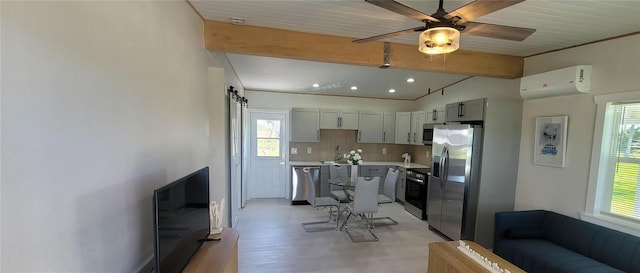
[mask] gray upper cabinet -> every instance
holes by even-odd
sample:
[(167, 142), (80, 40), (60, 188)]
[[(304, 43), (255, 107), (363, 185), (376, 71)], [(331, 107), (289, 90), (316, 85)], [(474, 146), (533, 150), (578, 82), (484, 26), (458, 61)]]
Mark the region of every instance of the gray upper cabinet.
[(360, 111), (359, 116), (359, 130), (357, 139), (358, 143), (394, 143), (395, 137), (395, 129), (396, 119), (395, 112), (384, 112), (364, 111)]
[(321, 110), (320, 121), (320, 129), (338, 129), (339, 127), (340, 110), (335, 110), (323, 109)]
[(426, 118), (426, 111), (417, 111), (413, 112), (396, 112), (396, 121), (395, 144), (404, 144), (423, 145), (422, 140), (423, 128)]
[(354, 110), (348, 111), (342, 110), (340, 114), (340, 128), (338, 129), (358, 130), (359, 126), (358, 114), (359, 112)]
[(383, 130), (384, 122), (384, 116), (383, 112), (363, 111), (359, 111), (359, 126), (358, 137), (357, 139), (358, 143), (383, 143), (383, 138), (384, 134)]
[(485, 111), (486, 99), (482, 98), (483, 99), (478, 99), (472, 100), (449, 104), (446, 105), (446, 121), (480, 121), (484, 120)]
[(445, 105), (440, 107), (435, 107), (431, 109), (426, 111), (426, 124), (440, 124), (445, 122), (446, 113), (446, 109)]
[(394, 112), (384, 112), (383, 115), (383, 136), (382, 143), (395, 143), (396, 117), (396, 113)]
[(352, 110), (345, 110), (325, 109), (321, 109), (320, 112), (320, 129), (339, 129), (358, 130), (358, 111)]
[(423, 125), (425, 124), (426, 120), (426, 112), (424, 111), (416, 111), (411, 113), (411, 131), (409, 144), (418, 145), (423, 145)]
[(410, 144), (411, 136), (411, 112), (396, 112), (395, 133), (395, 144)]
[(320, 113), (319, 109), (315, 109), (293, 108), (291, 112), (291, 142), (320, 142), (320, 131), (319, 133), (320, 125)]

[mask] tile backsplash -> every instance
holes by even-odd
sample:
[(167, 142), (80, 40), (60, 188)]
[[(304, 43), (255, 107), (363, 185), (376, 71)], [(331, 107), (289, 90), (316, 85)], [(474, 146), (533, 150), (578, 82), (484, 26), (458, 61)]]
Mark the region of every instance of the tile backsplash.
[[(388, 144), (367, 144), (357, 143), (357, 130), (328, 130), (324, 129), (320, 131), (320, 142), (313, 143), (293, 142), (289, 142), (289, 161), (317, 161), (342, 160), (342, 155), (352, 150), (359, 148), (363, 150), (362, 156), (364, 161), (403, 162), (402, 154), (406, 152), (411, 154), (411, 162), (426, 165), (430, 165), (431, 158), (431, 146), (420, 145)], [(297, 154), (291, 154), (292, 147), (297, 149)], [(307, 153), (309, 147), (312, 153)], [(386, 153), (382, 152), (386, 149)]]

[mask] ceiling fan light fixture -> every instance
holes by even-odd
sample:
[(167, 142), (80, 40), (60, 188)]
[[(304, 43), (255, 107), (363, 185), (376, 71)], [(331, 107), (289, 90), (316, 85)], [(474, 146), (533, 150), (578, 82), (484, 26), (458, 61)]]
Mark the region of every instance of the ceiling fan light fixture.
[(457, 29), (450, 27), (433, 27), (435, 28), (430, 28), (421, 33), (419, 37), (419, 46), (418, 50), (423, 53), (428, 54), (443, 54), (452, 52), (456, 51), (459, 47), (460, 37), (460, 33)]

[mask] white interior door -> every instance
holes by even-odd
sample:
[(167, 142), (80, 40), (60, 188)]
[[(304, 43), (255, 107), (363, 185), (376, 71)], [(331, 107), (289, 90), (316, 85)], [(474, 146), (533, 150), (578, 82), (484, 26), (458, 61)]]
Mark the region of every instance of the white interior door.
[(250, 174), (248, 178), (249, 182), (249, 198), (286, 198), (286, 179), (285, 174), (286, 164), (286, 146), (288, 142), (286, 130), (286, 113), (278, 113), (251, 112), (251, 125), (250, 133), (251, 137), (250, 150)]

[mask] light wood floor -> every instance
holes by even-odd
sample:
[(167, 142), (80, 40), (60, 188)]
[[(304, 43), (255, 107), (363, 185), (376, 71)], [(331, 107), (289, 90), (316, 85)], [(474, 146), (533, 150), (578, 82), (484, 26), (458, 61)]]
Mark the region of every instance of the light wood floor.
[(378, 216), (389, 216), (398, 221), (398, 225), (375, 227), (374, 232), (379, 238), (379, 242), (353, 243), (345, 232), (336, 230), (311, 233), (306, 233), (300, 224), (306, 222), (327, 220), (328, 210), (316, 210), (308, 206), (291, 206), (287, 199), (258, 199), (248, 201), (246, 207), (240, 212), (236, 229), (240, 232), (239, 246), (239, 269), (240, 273), (265, 272), (365, 272), (369, 273), (380, 272), (427, 272), (428, 243), (445, 240), (428, 229), (427, 223), (404, 211), (403, 207), (397, 203), (380, 205)]

